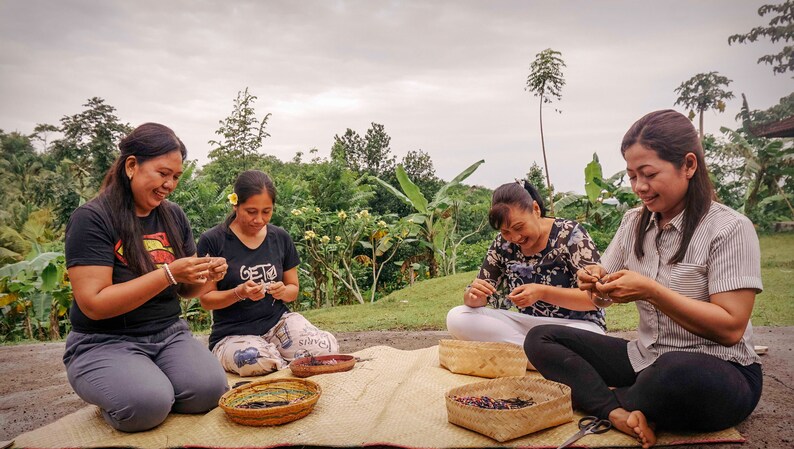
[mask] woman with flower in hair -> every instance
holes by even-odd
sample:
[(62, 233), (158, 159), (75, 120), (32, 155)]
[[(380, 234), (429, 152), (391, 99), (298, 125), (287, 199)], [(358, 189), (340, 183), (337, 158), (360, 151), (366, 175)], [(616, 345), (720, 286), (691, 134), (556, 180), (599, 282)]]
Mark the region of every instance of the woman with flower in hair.
[(205, 232), (198, 242), (198, 253), (225, 258), (229, 268), (228, 274), (219, 282), (210, 282), (210, 291), (200, 297), (202, 307), (212, 311), (213, 323), (208, 346), (227, 371), (243, 376), (257, 376), (283, 368), (295, 358), (338, 352), (338, 343), (331, 333), (318, 329), (298, 313), (290, 312), (286, 304), (295, 301), (299, 292), (298, 266), (300, 261), (294, 242), (285, 230), (270, 223), (276, 200), (276, 190), (270, 178), (260, 170), (249, 170), (240, 174), (234, 184), (234, 192), (228, 196), (233, 209), (225, 222)]
[[(527, 332), (539, 324), (555, 324), (579, 328), (599, 334), (605, 334), (604, 312), (593, 304), (588, 294), (576, 289), (576, 273), (580, 268), (598, 262), (599, 255), (591, 238), (582, 226), (571, 220), (547, 217), (543, 201), (534, 186), (525, 180), (502, 185), (494, 191), (489, 216), (490, 225), (499, 232), (487, 252), (478, 274), (463, 294), (464, 305), (453, 308), (447, 315), (447, 328), (455, 339), (475, 341), (506, 342), (522, 346)], [(514, 305), (519, 311), (510, 310)]]

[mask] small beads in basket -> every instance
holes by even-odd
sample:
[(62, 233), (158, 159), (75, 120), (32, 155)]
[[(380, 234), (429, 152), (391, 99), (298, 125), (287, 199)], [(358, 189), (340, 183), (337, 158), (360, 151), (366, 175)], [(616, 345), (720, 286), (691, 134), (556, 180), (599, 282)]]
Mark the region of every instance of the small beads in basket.
[(527, 407), (534, 405), (535, 403), (531, 398), (527, 400), (521, 399), (517, 397), (505, 399), (497, 399), (486, 396), (452, 396), (451, 399), (464, 405), (486, 409), (501, 410), (509, 410)]

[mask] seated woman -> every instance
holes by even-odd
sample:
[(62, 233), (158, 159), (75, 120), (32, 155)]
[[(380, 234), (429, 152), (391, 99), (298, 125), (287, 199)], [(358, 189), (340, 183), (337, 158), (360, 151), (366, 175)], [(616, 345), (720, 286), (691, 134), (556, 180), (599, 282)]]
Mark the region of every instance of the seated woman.
[(578, 272), (579, 287), (617, 303), (635, 302), (640, 318), (638, 339), (632, 341), (552, 326), (539, 326), (528, 333), (524, 346), (530, 360), (544, 377), (570, 385), (574, 408), (611, 421), (616, 429), (637, 438), (645, 449), (656, 443), (656, 430), (691, 431), (715, 431), (738, 424), (752, 412), (760, 398), (762, 383), (760, 360), (753, 350), (750, 318), (756, 293), (761, 291), (759, 243), (752, 224), (746, 217), (716, 202), (697, 131), (687, 117), (672, 110), (651, 112), (632, 125), (620, 144), (632, 187), (644, 205), (628, 212), (599, 264)]
[[(487, 252), (477, 277), (464, 292), (464, 305), (449, 310), (446, 327), (455, 339), (476, 341), (507, 342), (522, 346), (528, 330), (540, 324), (558, 324), (582, 329), (604, 335), (605, 326), (604, 313), (592, 303), (587, 293), (574, 288), (576, 284), (575, 274), (580, 268), (598, 261), (598, 253), (589, 235), (578, 223), (570, 220), (546, 217), (546, 211), (542, 200), (536, 189), (529, 182), (517, 182), (502, 185), (494, 191), (489, 216), (490, 226), (500, 231)], [(518, 312), (507, 310), (516, 305)]]
[(179, 206), (164, 200), (177, 186), (186, 154), (185, 146), (172, 130), (162, 125), (147, 123), (136, 128), (119, 143), (120, 155), (108, 171), (99, 196), (73, 211), (66, 229), (65, 256), (74, 297), (70, 312), (72, 330), (67, 337), (64, 358), (69, 382), (80, 398), (99, 407), (105, 420), (116, 429), (128, 432), (148, 430), (160, 424), (171, 411), (182, 413), (202, 413), (214, 408), (228, 387), (224, 371), (209, 351), (191, 335), (186, 322), (180, 318), (179, 296), (196, 297), (207, 281), (222, 279), (227, 267), (223, 259), (195, 258), (195, 242), (186, 216)]
[(234, 209), (225, 222), (205, 232), (200, 239), (198, 246), (199, 253), (225, 258), (230, 268), (229, 273), (220, 282), (210, 282), (211, 290), (200, 297), (202, 307), (212, 311), (213, 323), (208, 346), (227, 371), (244, 376), (262, 375), (284, 367), (295, 358), (320, 355), (338, 352), (338, 343), (333, 335), (314, 326), (300, 314), (290, 312), (285, 303), (295, 301), (299, 292), (298, 267), (300, 261), (296, 248), (289, 234), (281, 228), (270, 223), (276, 200), (276, 190), (270, 178), (262, 171), (251, 170), (241, 173), (234, 184), (234, 193), (229, 197)]

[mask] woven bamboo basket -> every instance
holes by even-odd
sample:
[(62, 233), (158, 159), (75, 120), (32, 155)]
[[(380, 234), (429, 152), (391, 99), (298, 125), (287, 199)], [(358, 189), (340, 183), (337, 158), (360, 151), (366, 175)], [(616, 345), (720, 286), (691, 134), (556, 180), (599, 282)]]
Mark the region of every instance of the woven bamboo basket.
[[(252, 426), (270, 426), (284, 424), (304, 417), (310, 413), (317, 402), (322, 392), (319, 385), (309, 380), (288, 378), (264, 380), (250, 383), (226, 392), (219, 400), (219, 405), (231, 420), (237, 423)], [(290, 404), (255, 409), (243, 408), (239, 406), (256, 402), (263, 403), (287, 401)]]
[[(485, 435), (499, 442), (508, 441), (541, 430), (568, 422), (573, 419), (570, 388), (563, 384), (543, 379), (532, 379), (524, 376), (494, 379), (453, 388), (446, 393), (446, 402), (449, 422)], [(451, 398), (455, 396), (461, 397), (472, 396), (487, 396), (494, 399), (504, 399), (518, 397), (525, 400), (530, 399), (534, 401), (535, 405), (513, 410), (500, 410), (486, 409), (463, 404)]]
[[(289, 364), (290, 371), (297, 377), (303, 378), (318, 374), (323, 374), (348, 371), (354, 367), (356, 360), (354, 356), (348, 355), (333, 354), (321, 356), (307, 357), (294, 360)], [(324, 365), (326, 364), (312, 365), (313, 360), (320, 363), (334, 360), (336, 364)]]
[(515, 344), (500, 342), (485, 342), (454, 340), (440, 340), (439, 345), (439, 361), (442, 366), (455, 373), (491, 378), (521, 376), (526, 373), (528, 360), (522, 348)]

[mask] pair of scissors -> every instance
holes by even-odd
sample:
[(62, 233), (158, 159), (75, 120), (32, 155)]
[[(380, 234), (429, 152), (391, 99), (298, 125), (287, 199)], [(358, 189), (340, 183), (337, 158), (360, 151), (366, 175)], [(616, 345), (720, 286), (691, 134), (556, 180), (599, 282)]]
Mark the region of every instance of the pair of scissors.
[(591, 434), (600, 434), (606, 432), (612, 428), (611, 421), (600, 419), (594, 416), (585, 416), (579, 420), (578, 426), (580, 430), (556, 449), (560, 449), (568, 447), (576, 441), (585, 436)]

